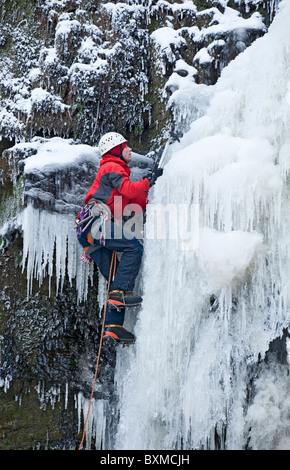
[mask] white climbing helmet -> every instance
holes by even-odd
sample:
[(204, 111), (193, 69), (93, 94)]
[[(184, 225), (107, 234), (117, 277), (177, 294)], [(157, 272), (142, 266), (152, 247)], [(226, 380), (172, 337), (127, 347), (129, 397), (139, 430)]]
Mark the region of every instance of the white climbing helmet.
[(99, 142), (99, 150), (102, 156), (118, 145), (119, 145), (128, 141), (120, 134), (115, 132), (110, 132), (105, 134), (101, 137), (101, 138)]

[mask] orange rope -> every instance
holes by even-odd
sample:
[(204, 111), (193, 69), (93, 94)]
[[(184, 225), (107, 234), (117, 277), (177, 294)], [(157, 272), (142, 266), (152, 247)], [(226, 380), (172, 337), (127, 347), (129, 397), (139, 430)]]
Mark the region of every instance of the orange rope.
[(82, 439), (80, 444), (78, 450), (81, 450), (84, 441), (87, 423), (91, 406), (97, 375), (98, 371), (99, 363), (101, 352), (103, 337), (104, 332), (105, 320), (107, 304), (109, 293), (111, 278), (112, 270), (113, 272), (113, 277), (115, 276), (116, 266), (116, 253), (114, 250), (112, 257), (109, 276), (106, 296), (106, 300), (104, 309), (102, 325), (100, 341), (97, 359), (92, 389), (90, 398), (89, 405), (83, 431)]

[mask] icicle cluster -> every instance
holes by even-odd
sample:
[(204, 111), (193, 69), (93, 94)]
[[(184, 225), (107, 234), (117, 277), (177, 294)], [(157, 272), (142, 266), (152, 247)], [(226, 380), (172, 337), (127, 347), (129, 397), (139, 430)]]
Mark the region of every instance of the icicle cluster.
[(49, 296), (51, 292), (51, 280), (54, 275), (56, 279), (55, 294), (62, 290), (64, 280), (67, 273), (70, 284), (75, 280), (79, 300), (86, 299), (89, 285), (92, 281), (93, 267), (80, 261), (82, 251), (81, 247), (77, 241), (71, 215), (54, 213), (43, 210), (34, 209), (32, 205), (28, 205), (23, 212), (23, 219), (22, 223), (24, 244), (23, 249), (23, 270), (26, 269), (28, 286), (27, 287), (28, 297), (31, 292), (32, 288), (33, 279), (38, 280), (40, 286), (45, 276), (49, 275)]

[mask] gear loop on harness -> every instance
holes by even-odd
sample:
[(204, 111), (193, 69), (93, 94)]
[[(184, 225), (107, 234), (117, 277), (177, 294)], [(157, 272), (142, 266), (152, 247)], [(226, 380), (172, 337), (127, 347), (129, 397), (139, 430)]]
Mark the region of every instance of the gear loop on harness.
[[(106, 222), (113, 219), (112, 214), (109, 207), (105, 204), (99, 200), (91, 199), (82, 209), (79, 213), (77, 217), (75, 222), (76, 234), (77, 238), (80, 238), (83, 232), (91, 226), (91, 230), (97, 231), (95, 225), (94, 227), (93, 222), (99, 220), (98, 226), (98, 230), (100, 233), (100, 246), (105, 245), (106, 235)], [(91, 263), (92, 261), (89, 255), (90, 252), (96, 249), (94, 246), (85, 249), (85, 253), (81, 256), (81, 260), (87, 263)], [(91, 243), (92, 239), (95, 238), (90, 232), (88, 238), (89, 243)]]
[(111, 279), (115, 276), (117, 257), (116, 251), (114, 251), (112, 255), (110, 270), (106, 295), (106, 301), (105, 303), (102, 324), (98, 354), (93, 383), (89, 404), (87, 413), (84, 425), (83, 433), (81, 442), (79, 446), (78, 450), (81, 450), (82, 448), (85, 436), (86, 428), (89, 415), (95, 386), (98, 370), (100, 358), (103, 339), (105, 324), (106, 311), (107, 307), (108, 300), (110, 288)]

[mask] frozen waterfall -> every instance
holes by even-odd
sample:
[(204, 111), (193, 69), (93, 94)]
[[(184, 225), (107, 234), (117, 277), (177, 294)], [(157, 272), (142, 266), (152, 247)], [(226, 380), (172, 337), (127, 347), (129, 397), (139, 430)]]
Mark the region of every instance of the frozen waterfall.
[[(211, 100), (205, 114), (193, 122), (181, 142), (171, 146), (169, 159), (163, 175), (155, 185), (153, 199), (154, 204), (199, 206), (199, 242), (195, 250), (182, 249), (178, 241), (171, 239), (169, 224), (165, 239), (146, 239), (142, 281), (144, 300), (136, 321), (127, 312), (127, 319), (137, 336), (136, 346), (118, 351), (116, 378), (120, 401), (120, 417), (115, 449), (212, 449), (217, 447), (228, 449), (244, 449), (248, 439), (252, 449), (285, 449), (290, 447), (289, 380), (289, 367), (269, 364), (261, 368), (255, 383), (255, 394), (250, 399), (248, 395), (249, 381), (256, 377), (250, 372), (267, 351), (272, 340), (280, 336), (290, 323), (290, 220), (289, 183), (290, 151), (290, 2), (282, 1), (277, 15), (265, 36), (257, 40), (225, 68), (217, 84), (210, 88)], [(146, 225), (153, 223), (154, 214), (149, 212)]]

